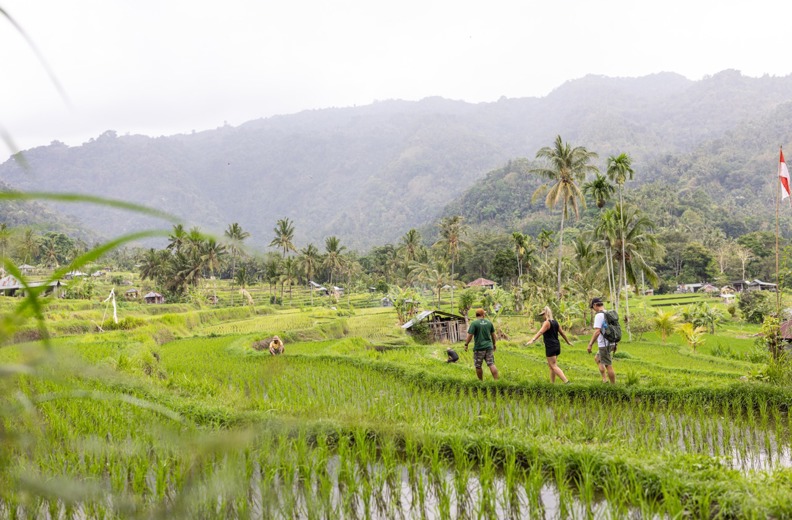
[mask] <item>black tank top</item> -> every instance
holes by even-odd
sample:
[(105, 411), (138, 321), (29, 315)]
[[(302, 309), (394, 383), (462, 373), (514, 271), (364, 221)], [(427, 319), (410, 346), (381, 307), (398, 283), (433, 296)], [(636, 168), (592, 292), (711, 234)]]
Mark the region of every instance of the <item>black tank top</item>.
[(560, 348), (560, 343), (558, 337), (559, 325), (556, 320), (550, 320), (550, 327), (543, 335), (544, 342), (545, 346), (548, 351), (552, 351)]

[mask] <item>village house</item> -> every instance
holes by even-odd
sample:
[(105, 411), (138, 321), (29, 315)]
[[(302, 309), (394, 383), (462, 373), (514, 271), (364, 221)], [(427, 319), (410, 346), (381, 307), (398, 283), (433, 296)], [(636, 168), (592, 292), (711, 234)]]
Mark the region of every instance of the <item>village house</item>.
[[(0, 279), (0, 295), (7, 296), (25, 296), (26, 287), (11, 274)], [(43, 295), (52, 294), (56, 297), (59, 296), (62, 283), (58, 280), (46, 283), (44, 282), (29, 282), (27, 286), (28, 288), (40, 287), (46, 284), (46, 287), (43, 291)]]
[(479, 278), (467, 284), (467, 287), (483, 287), (487, 289), (495, 289), (496, 282), (483, 278)]

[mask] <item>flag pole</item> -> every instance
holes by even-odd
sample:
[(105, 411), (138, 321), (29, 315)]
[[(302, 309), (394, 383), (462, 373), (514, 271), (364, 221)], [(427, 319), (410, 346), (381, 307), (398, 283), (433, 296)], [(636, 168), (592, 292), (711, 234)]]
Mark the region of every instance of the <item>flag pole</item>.
[[(776, 237), (775, 235), (776, 242), (775, 246), (776, 260), (776, 303), (777, 310), (776, 315), (779, 322), (781, 318), (780, 307), (780, 293), (779, 266), (779, 208), (780, 206), (779, 199), (781, 195), (779, 190), (784, 189), (783, 184), (775, 190), (776, 210)], [(778, 175), (779, 179), (775, 182), (781, 183), (780, 174), (781, 165), (779, 160), (779, 170)], [(782, 157), (782, 147), (780, 146), (780, 152), (779, 157)]]

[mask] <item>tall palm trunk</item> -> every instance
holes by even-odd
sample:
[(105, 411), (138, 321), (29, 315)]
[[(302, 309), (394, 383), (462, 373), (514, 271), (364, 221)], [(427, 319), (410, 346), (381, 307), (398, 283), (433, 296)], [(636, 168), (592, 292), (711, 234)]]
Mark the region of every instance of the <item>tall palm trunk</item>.
[(615, 302), (616, 301), (614, 288), (615, 284), (614, 274), (612, 265), (613, 261), (611, 254), (610, 246), (607, 238), (606, 237), (605, 245), (605, 249), (606, 269), (609, 286), (609, 290), (611, 302)]
[(561, 222), (559, 238), (559, 252), (558, 256), (557, 277), (558, 288), (557, 293), (558, 298), (560, 303), (561, 297), (561, 268), (563, 248), (563, 235), (565, 218), (566, 208), (562, 211)]
[(451, 267), (451, 308), (450, 312), (453, 313), (454, 307), (454, 272), (455, 264), (453, 259), (452, 258)]
[[(624, 282), (622, 287), (626, 286), (627, 282), (626, 261), (625, 245), (626, 239), (625, 232), (626, 232), (624, 220), (624, 210), (622, 196), (622, 188), (620, 183), (619, 186), (620, 215), (621, 219), (621, 235), (622, 257), (622, 269), (624, 277)], [(625, 295), (625, 324), (627, 329), (629, 341), (632, 341), (631, 332), (629, 322), (629, 291), (624, 291)]]

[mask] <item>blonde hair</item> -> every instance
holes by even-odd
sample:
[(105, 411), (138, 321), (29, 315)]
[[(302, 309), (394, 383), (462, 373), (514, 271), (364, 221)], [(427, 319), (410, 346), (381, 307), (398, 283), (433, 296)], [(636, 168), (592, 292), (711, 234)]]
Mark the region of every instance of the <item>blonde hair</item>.
[(542, 312), (542, 314), (544, 314), (546, 320), (553, 320), (553, 316), (552, 311), (549, 307), (550, 306), (545, 306)]

